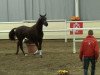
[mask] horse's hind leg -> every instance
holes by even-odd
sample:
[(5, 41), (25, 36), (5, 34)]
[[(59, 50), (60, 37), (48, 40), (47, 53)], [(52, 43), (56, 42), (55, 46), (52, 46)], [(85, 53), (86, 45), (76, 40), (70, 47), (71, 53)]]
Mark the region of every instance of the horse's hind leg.
[(17, 47), (16, 56), (18, 54), (19, 50), (19, 40), (17, 43)]
[(36, 41), (35, 44), (37, 48), (37, 49), (34, 53), (34, 55), (38, 53), (39, 53), (38, 48), (38, 43)]
[(25, 55), (25, 53), (23, 49), (23, 45), (22, 41), (19, 41), (19, 44), (20, 48), (24, 55)]

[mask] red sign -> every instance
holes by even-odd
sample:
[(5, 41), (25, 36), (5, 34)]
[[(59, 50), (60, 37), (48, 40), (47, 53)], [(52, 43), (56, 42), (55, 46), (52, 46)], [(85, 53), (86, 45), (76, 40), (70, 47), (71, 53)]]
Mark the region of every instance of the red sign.
[[(83, 22), (71, 22), (70, 24), (70, 28), (83, 28)], [(83, 34), (83, 30), (75, 30), (75, 34)], [(70, 31), (70, 34), (73, 34), (73, 31)]]

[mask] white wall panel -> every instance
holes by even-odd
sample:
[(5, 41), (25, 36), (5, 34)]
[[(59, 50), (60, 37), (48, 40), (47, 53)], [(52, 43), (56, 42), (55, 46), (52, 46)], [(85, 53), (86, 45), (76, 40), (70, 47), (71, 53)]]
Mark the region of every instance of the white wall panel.
[(32, 11), (33, 15), (33, 19), (37, 20), (39, 17), (40, 8), (39, 7), (39, 1), (41, 0), (33, 0), (33, 6)]
[(1, 22), (6, 21), (8, 21), (8, 17), (7, 6), (7, 0), (0, 0), (0, 20)]
[(25, 19), (25, 11), (24, 0), (8, 0), (8, 9), (9, 17), (9, 21), (20, 21)]
[(74, 15), (74, 0), (45, 0), (46, 7), (46, 11), (48, 15), (48, 19), (68, 19), (68, 21), (71, 14), (71, 16)]
[(74, 0), (0, 0), (0, 21), (11, 21), (9, 22), (13, 21), (17, 21), (28, 20), (37, 20), (39, 18), (39, 14), (44, 15), (46, 12), (47, 14), (47, 18), (50, 19), (65, 19), (69, 20), (69, 17), (73, 15), (74, 15)]
[(25, 19), (28, 20), (30, 19), (31, 21), (33, 18), (32, 13), (33, 15), (32, 8), (33, 8), (32, 3), (33, 5), (32, 0), (25, 0)]
[(80, 2), (80, 15), (82, 20), (100, 20), (100, 0), (79, 0)]

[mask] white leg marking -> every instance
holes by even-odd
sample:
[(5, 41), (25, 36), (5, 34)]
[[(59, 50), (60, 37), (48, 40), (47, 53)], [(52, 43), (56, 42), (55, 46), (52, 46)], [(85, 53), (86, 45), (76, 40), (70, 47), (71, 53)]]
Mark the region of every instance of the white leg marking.
[(24, 44), (27, 39), (26, 36), (23, 40), (23, 42)]
[(42, 50), (39, 50), (39, 55), (42, 55)]
[(40, 52), (37, 50), (33, 53), (36, 54)]

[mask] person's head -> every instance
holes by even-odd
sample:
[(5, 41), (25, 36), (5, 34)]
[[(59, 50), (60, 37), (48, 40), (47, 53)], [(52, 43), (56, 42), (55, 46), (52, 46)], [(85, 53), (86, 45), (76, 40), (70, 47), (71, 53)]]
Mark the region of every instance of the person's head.
[(88, 35), (93, 35), (93, 30), (89, 30), (88, 33)]

